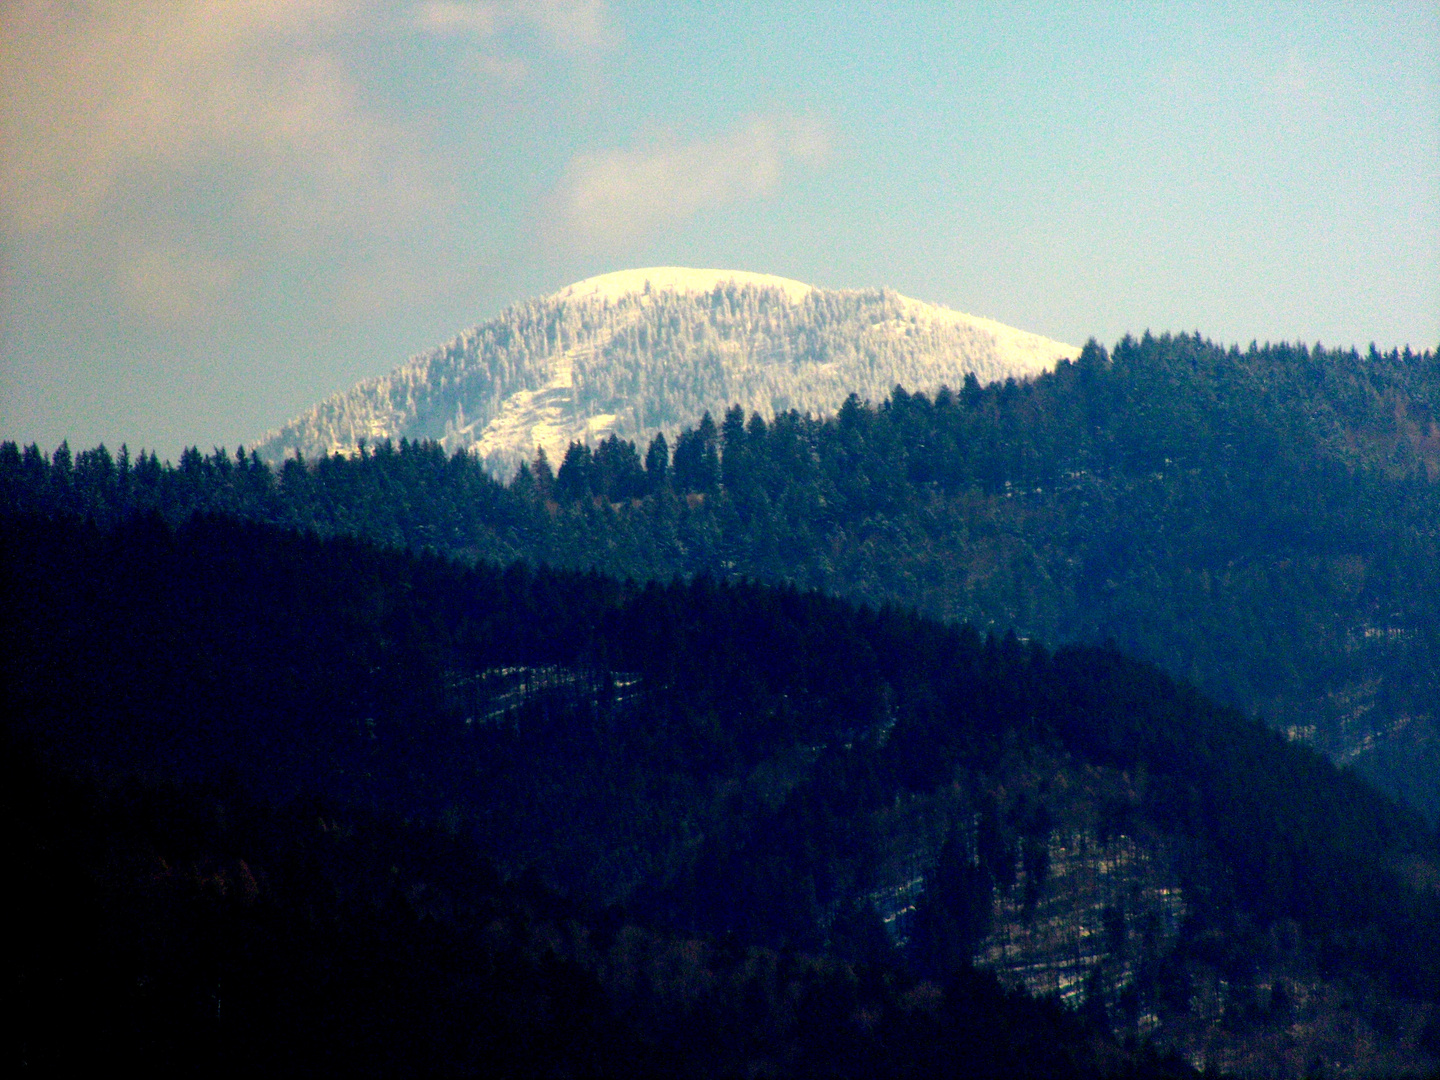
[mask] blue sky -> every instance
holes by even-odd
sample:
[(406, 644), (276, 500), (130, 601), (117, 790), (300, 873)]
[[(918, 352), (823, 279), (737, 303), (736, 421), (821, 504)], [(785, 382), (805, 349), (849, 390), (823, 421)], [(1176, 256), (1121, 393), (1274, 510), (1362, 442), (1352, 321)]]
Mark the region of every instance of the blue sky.
[(377, 3), (360, 0), (175, 0), (119, 4), (9, 2), (0, 7), (0, 439), (155, 447), (161, 454), (247, 442), (307, 406), (521, 300), (607, 270), (662, 263), (774, 272), (832, 288), (889, 285), (905, 293), (1074, 342), (1151, 330), (1197, 330), (1224, 343), (1275, 340), (1434, 348), (1440, 341), (1440, 4), (1153, 5), (761, 4), (620, 3), (603, 0)]

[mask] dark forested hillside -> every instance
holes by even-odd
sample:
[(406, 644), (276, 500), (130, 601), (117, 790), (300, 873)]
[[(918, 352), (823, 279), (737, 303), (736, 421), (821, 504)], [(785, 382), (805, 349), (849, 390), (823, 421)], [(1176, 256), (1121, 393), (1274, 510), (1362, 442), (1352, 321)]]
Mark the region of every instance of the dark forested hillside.
[(853, 401), (831, 420), (783, 414), (770, 423), (735, 412), (647, 449), (613, 439), (525, 469), (506, 487), (494, 481), (471, 459), (404, 442), (272, 471), (252, 455), (188, 452), (174, 468), (147, 456), (0, 446), (0, 503), (13, 510), (68, 511), (108, 523), (154, 509), (175, 525), (197, 509), (502, 562), (518, 558), (642, 579), (698, 574), (790, 582), (867, 602), (909, 604), (927, 614), (1055, 642), (1111, 640), (1346, 763), (1437, 819), (1440, 812), (1440, 401), (1440, 360), (1432, 353), (1361, 353), (1289, 346), (1226, 350), (1193, 336), (1121, 341), (1112, 354), (1092, 344), (1076, 362), (1032, 382), (962, 386), (931, 398), (900, 391), (873, 407)]
[[(174, 529), (152, 514), (105, 527), (71, 517), (4, 518), (0, 653), (13, 727), (49, 764), (100, 786), (54, 812), (82, 816), (65, 834), (81, 853), (61, 860), (76, 904), (118, 913), (120, 947), (165, 974), (163, 999), (129, 998), (145, 1023), (196, 1007), (209, 971), (185, 971), (153, 921), (177, 909), (205, 935), (234, 922), (262, 957), (298, 925), (338, 936), (337, 980), (383, 913), (383, 969), (421, 980), (413, 965), (463, 939), (497, 972), (519, 971), (541, 1000), (563, 992), (603, 1039), (682, 1053), (689, 1037), (767, 1040), (764, 1008), (727, 1021), (724, 986), (748, 985), (739, 970), (781, 964), (780, 997), (819, 988), (790, 1014), (810, 1024), (837, 1008), (835, 1031), (925, 1030), (866, 1043), (821, 1073), (915, 1074), (969, 993), (999, 1007), (999, 991), (976, 989), (975, 963), (1012, 988), (1054, 993), (1094, 1025), (1227, 1067), (1299, 1073), (1318, 1060), (1371, 1069), (1421, 1068), (1439, 1052), (1440, 922), (1436, 838), (1422, 823), (1323, 759), (1110, 648), (1047, 649), (890, 608), (866, 609), (810, 592), (710, 579), (634, 585), (591, 574), (473, 565), (213, 516)], [(619, 904), (640, 959), (603, 935), (589, 956), (484, 929), (518, 904), (487, 885), (481, 914), (455, 914), (456, 892), (433, 868), (407, 868), (362, 822), (406, 820), (511, 879), (565, 892), (581, 912)], [(130, 779), (220, 787), (265, 807), (319, 799), (318, 819), (361, 834), (354, 872), (304, 840), (328, 868), (304, 887), (280, 870), (304, 814), (278, 826), (280, 840), (240, 840), (207, 794), (200, 810), (135, 812), (107, 799)], [(633, 971), (667, 971), (706, 1022), (669, 1030)], [(218, 873), (221, 897), (255, 888), (277, 906), (210, 918), (200, 898)], [(810, 1035), (777, 1019), (768, 1045), (799, 1047), (775, 1067), (803, 1075)], [(529, 1039), (559, 1014), (537, 1003), (494, 1038)], [(28, 860), (54, 857), (46, 821), (20, 826)], [(486, 978), (432, 991), (474, 1003), (495, 991)], [(373, 876), (389, 858), (400, 875), (390, 893)], [(304, 889), (318, 889), (342, 906), (315, 908)], [(295, 978), (319, 977), (301, 953)], [(749, 1059), (728, 1043), (735, 1072)]]
[(16, 893), (23, 933), (6, 957), (8, 1028), (3, 1060), (12, 1074), (66, 1075), (119, 1069), (161, 1075), (707, 1077), (922, 1077), (935, 1073), (998, 1078), (1126, 1076), (1135, 1080), (1177, 1080), (1199, 1076), (1177, 1056), (1115, 1045), (1085, 1017), (1005, 991), (988, 975), (962, 970), (941, 985), (891, 964), (682, 935), (642, 925), (618, 908), (588, 909), (528, 878), (505, 881), (464, 836), (309, 798), (276, 808), (256, 801), (234, 784), (78, 783), (7, 739), (0, 765), (7, 863), (25, 887)]

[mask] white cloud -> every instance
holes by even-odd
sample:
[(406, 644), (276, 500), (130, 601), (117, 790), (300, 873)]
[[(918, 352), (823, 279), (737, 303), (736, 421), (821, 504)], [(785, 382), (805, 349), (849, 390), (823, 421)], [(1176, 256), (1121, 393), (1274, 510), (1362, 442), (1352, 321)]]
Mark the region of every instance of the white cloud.
[[(26, 250), (112, 282), (116, 295), (135, 315), (163, 323), (235, 314), (234, 292), (262, 278), (265, 266), (318, 264), (343, 253), (349, 263), (403, 241), (449, 204), (450, 180), (418, 136), (367, 102), (360, 75), (342, 52), (345, 35), (385, 28), (370, 0), (130, 0), (122, 4), (81, 0), (22, 0), (0, 7), (0, 144), (0, 234), (24, 242)], [(383, 257), (365, 272), (385, 273)]]
[(551, 229), (584, 242), (622, 242), (688, 219), (703, 209), (773, 193), (791, 162), (815, 163), (828, 155), (830, 140), (826, 127), (814, 122), (783, 117), (755, 119), (717, 138), (681, 144), (667, 142), (657, 146), (578, 155), (572, 161), (552, 198)]
[(605, 0), (539, 0), (532, 5), (526, 5), (536, 24), (549, 35), (555, 47), (574, 55), (581, 56), (601, 52), (615, 46), (619, 40), (619, 34), (610, 17)]
[(438, 33), (466, 32), (482, 38), (489, 37), (496, 32), (500, 19), (500, 8), (496, 3), (473, 2), (429, 2), (421, 5), (416, 11), (416, 23), (424, 29)]
[(1338, 93), (1337, 73), (1327, 61), (1307, 56), (1298, 49), (1292, 48), (1269, 71), (1264, 83), (1265, 89), (1276, 104), (1285, 109), (1323, 109), (1329, 106)]
[(92, 211), (131, 179), (192, 168), (204, 158), (249, 168), (249, 181), (263, 186), (279, 174), (311, 173), (318, 180), (364, 177), (363, 159), (403, 153), (401, 134), (359, 106), (356, 82), (326, 48), (326, 36), (355, 13), (343, 0), (296, 0), (282, 5), (248, 0), (187, 0), (171, 3), (59, 3), (30, 0), (4, 8), (4, 84), (22, 90), (5, 94), (2, 116), (6, 146), (2, 186), (6, 224), (14, 229), (47, 228)]
[[(109, 208), (135, 203), (136, 185), (154, 190), (201, 173), (221, 177), (234, 204), (267, 218), (248, 223), (262, 231), (280, 228), (386, 230), (434, 210), (445, 199), (446, 177), (424, 152), (423, 138), (366, 102), (362, 76), (342, 54), (345, 35), (393, 31), (397, 26), (380, 0), (3, 0), (0, 7), (0, 233), (37, 236), (70, 227), (89, 228)], [(529, 26), (546, 48), (580, 56), (610, 47), (619, 39), (603, 0), (437, 0), (411, 8), (412, 24), (425, 31), (497, 40), (506, 30)], [(527, 59), (491, 48), (466, 66), (503, 87), (515, 87), (528, 76)]]
[(467, 34), (479, 39), (490, 39), (505, 29), (515, 27), (530, 28), (539, 32), (553, 48), (576, 57), (596, 55), (617, 45), (620, 36), (604, 0), (445, 0), (430, 0), (415, 9), (415, 23), (425, 30), (441, 34)]
[(506, 89), (513, 89), (520, 86), (529, 78), (530, 66), (520, 57), (482, 54), (474, 57), (469, 64), (470, 69)]
[(1281, 96), (1291, 96), (1304, 95), (1310, 92), (1312, 88), (1313, 73), (1298, 52), (1292, 48), (1286, 55), (1282, 64), (1269, 80), (1271, 90)]
[(232, 299), (235, 280), (243, 268), (232, 261), (205, 256), (180, 246), (162, 246), (126, 252), (118, 274), (118, 284), (131, 309), (162, 328), (177, 329), (190, 325), (213, 323), (217, 317), (234, 315)]

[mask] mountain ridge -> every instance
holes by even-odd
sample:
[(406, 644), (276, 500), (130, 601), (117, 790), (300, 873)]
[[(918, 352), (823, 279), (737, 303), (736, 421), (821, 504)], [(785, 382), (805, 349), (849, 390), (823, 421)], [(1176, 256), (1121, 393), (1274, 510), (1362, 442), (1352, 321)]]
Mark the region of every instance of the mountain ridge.
[(767, 417), (792, 409), (824, 415), (836, 411), (850, 393), (879, 401), (898, 383), (923, 392), (960, 384), (971, 374), (982, 382), (1032, 377), (1078, 355), (1079, 348), (996, 322), (906, 297), (889, 289), (827, 290), (779, 276), (734, 270), (650, 266), (586, 278), (547, 296), (522, 302), (382, 375), (332, 396), (259, 440), (256, 449), (266, 461), (356, 452), (362, 443), (407, 437), (437, 440), (449, 451), (473, 452), (497, 475), (506, 476), (542, 449), (556, 461), (571, 441), (593, 442), (612, 434), (644, 444), (661, 432), (669, 436), (734, 403)]
[[(1420, 822), (1318, 756), (1111, 648), (1057, 648), (799, 590), (701, 577), (662, 585), (525, 565), (463, 564), (359, 541), (201, 515), (173, 530), (157, 517), (131, 519), (108, 532), (77, 516), (0, 515), (9, 560), (0, 572), (0, 605), (20, 616), (3, 624), (0, 671), (16, 708), (5, 730), (81, 775), (224, 783), (202, 806), (206, 821), (244, 820), (246, 799), (291, 807), (310, 821), (296, 848), (350, 835), (357, 813), (445, 830), (437, 856), (453, 860), (461, 840), (517, 885), (531, 881), (688, 944), (685, 985), (663, 976), (671, 1004), (696, 1000), (683, 985), (722, 990), (728, 960), (706, 977), (704, 957), (802, 948), (854, 988), (888, 981), (875, 964), (944, 995), (981, 966), (1009, 989), (1054, 994), (1114, 1036), (1144, 1038), (1192, 1063), (1257, 1076), (1299, 1076), (1317, 1058), (1347, 1076), (1434, 1068), (1440, 903), (1419, 881), (1435, 871), (1436, 840)], [(477, 879), (414, 865), (409, 844), (369, 860), (370, 926), (382, 912), (463, 928)], [(218, 862), (168, 843), (168, 863), (130, 861), (144, 895), (194, 865), (200, 895), (266, 905), (293, 880), (255, 844), (211, 849)], [(566, 936), (600, 977), (612, 971), (625, 1017), (637, 954), (612, 930)], [(820, 1020), (827, 1046), (858, 1004), (851, 994), (818, 999), (786, 990), (773, 996)], [(224, 963), (226, 1016), (241, 1015), (257, 953), (245, 945), (241, 962)], [(681, 1045), (707, 1052), (705, 1013), (684, 1014)], [(218, 999), (219, 978), (178, 984), (202, 1005)], [(487, 966), (452, 962), (420, 969), (469, 977)], [(334, 956), (311, 922), (298, 942)], [(272, 977), (283, 1001), (297, 981), (285, 966)], [(388, 976), (371, 993), (406, 1001)], [(467, 920), (478, 930), (496, 925), (494, 908)], [(175, 940), (141, 925), (131, 941)], [(307, 874), (309, 896), (340, 892)], [(922, 1034), (921, 1047), (945, 1046), (944, 1033)], [(860, 1067), (848, 1075), (918, 1075)], [(769, 1075), (847, 1075), (803, 1068)]]

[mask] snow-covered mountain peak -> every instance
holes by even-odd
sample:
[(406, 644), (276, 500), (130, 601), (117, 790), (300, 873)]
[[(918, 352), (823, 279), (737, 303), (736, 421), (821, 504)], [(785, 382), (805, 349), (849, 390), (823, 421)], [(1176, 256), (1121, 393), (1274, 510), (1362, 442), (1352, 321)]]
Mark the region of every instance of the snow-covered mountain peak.
[(717, 417), (733, 404), (768, 418), (784, 411), (833, 414), (852, 392), (869, 401), (882, 401), (896, 385), (924, 394), (959, 386), (972, 374), (982, 382), (1035, 376), (1079, 353), (1078, 348), (986, 319), (911, 299), (888, 289), (828, 290), (779, 276), (735, 270), (650, 267), (593, 276), (545, 297), (520, 303), (393, 370), (328, 399), (262, 439), (256, 449), (265, 459), (355, 452), (361, 443), (403, 438), (436, 440), (448, 450), (477, 454), (499, 475), (507, 475), (542, 449), (556, 462), (574, 439), (592, 444), (613, 434), (645, 447), (658, 432), (671, 437), (709, 412)]
[(780, 290), (793, 302), (800, 302), (813, 290), (812, 286), (795, 280), (774, 275), (743, 271), (661, 266), (617, 271), (591, 277), (571, 285), (554, 294), (550, 299), (563, 300), (593, 299), (615, 302), (627, 296), (669, 292), (684, 295), (706, 294), (725, 284)]

